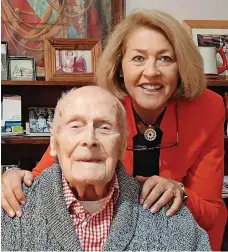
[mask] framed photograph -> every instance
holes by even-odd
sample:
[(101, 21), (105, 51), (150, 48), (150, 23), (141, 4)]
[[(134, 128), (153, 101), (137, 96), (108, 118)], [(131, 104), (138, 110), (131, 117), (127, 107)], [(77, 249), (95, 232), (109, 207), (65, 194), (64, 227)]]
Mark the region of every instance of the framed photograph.
[(92, 39), (52, 39), (44, 41), (45, 63), (45, 80), (62, 80), (73, 81), (77, 82), (81, 84), (92, 83), (94, 79), (94, 76), (96, 68), (96, 64), (98, 59), (101, 54), (102, 49), (100, 40)]
[[(191, 36), (196, 45), (202, 47), (216, 47), (217, 49), (222, 48), (226, 57), (226, 65), (228, 65), (228, 20), (183, 20), (183, 25)], [(220, 54), (217, 54), (217, 62), (218, 66), (224, 65), (223, 64), (223, 60)], [(224, 75), (228, 76), (228, 69), (220, 75)]]
[[(9, 47), (11, 55), (20, 56), (30, 56), (35, 58), (36, 62), (36, 68), (37, 76), (44, 77), (44, 62), (43, 39), (46, 38), (72, 38), (76, 39), (80, 38), (89, 39), (97, 39), (101, 40), (105, 39), (115, 25), (119, 23), (124, 18), (125, 12), (125, 0), (69, 0), (65, 1), (59, 0), (22, 0), (18, 1), (2, 1), (1, 10), (2, 24), (1, 39), (5, 41), (9, 41)], [(12, 20), (18, 20), (13, 23)]]
[(92, 58), (91, 51), (89, 50), (56, 50), (56, 73), (93, 73), (92, 64)]
[(51, 136), (50, 129), (53, 119), (54, 115), (54, 108), (46, 107), (30, 107), (29, 110), (29, 130), (31, 132), (27, 135), (32, 136)]
[(4, 41), (1, 41), (1, 80), (7, 80), (8, 78), (8, 42)]
[(17, 57), (11, 56), (8, 58), (9, 72), (9, 80), (26, 81), (31, 81), (36, 80), (35, 65), (35, 59), (31, 57)]

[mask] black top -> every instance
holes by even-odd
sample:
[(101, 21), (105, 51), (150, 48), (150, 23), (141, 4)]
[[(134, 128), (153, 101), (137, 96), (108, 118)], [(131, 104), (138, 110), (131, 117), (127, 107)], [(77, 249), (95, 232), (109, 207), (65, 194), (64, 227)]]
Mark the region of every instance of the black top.
[[(141, 176), (145, 176), (147, 177), (155, 175), (159, 175), (159, 165), (160, 149), (153, 149), (155, 150), (141, 151), (134, 151), (134, 176), (140, 175)], [(143, 145), (149, 147), (155, 146), (160, 144), (161, 143), (162, 135), (163, 134), (160, 128), (158, 128), (154, 130), (156, 130), (157, 136), (155, 140), (151, 142), (145, 139), (143, 134), (139, 132), (135, 137), (134, 135), (133, 142), (134, 146), (141, 145)]]

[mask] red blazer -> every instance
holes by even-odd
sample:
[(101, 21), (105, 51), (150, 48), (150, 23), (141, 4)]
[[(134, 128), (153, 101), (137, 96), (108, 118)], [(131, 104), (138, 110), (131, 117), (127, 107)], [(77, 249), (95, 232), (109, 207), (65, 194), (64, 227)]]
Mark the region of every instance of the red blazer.
[[(188, 195), (187, 206), (192, 213), (199, 225), (208, 232), (213, 250), (220, 250), (222, 242), (224, 230), (227, 218), (227, 210), (222, 198), (222, 190), (224, 174), (224, 124), (225, 112), (222, 97), (211, 91), (206, 90), (200, 98), (192, 102), (178, 102), (179, 146), (167, 149), (161, 149), (160, 154), (160, 176), (184, 183)], [(161, 130), (163, 131), (162, 144), (176, 140), (176, 123), (175, 102), (168, 103), (168, 105), (161, 124)], [(129, 134), (128, 137), (128, 146), (133, 146), (133, 138), (137, 133), (131, 102), (129, 97), (123, 100), (123, 104), (126, 110)], [(33, 175), (37, 176), (46, 168), (52, 165), (54, 160), (50, 155), (50, 146), (35, 169), (33, 169)], [(122, 160), (128, 174), (133, 175), (133, 151), (127, 151), (124, 159)]]

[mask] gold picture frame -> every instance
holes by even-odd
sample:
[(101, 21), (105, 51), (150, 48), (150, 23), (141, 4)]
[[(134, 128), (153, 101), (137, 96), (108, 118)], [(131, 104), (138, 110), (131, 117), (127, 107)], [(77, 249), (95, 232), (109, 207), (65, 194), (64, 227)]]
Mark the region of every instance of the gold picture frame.
[(61, 38), (57, 39), (44, 39), (44, 49), (45, 71), (45, 77), (46, 81), (73, 81), (76, 83), (84, 84), (93, 83), (96, 69), (96, 65), (99, 57), (102, 51), (101, 41), (96, 39), (68, 39)]
[[(183, 24), (184, 29), (185, 28), (192, 38), (195, 44), (199, 47), (215, 47), (218, 49), (222, 48), (224, 52), (226, 60), (226, 62), (222, 59), (221, 55), (217, 54), (217, 58), (218, 66), (227, 65), (228, 59), (228, 20), (183, 20), (182, 24)], [(228, 69), (219, 75), (222, 76), (228, 76)]]
[(223, 33), (228, 35), (228, 20), (183, 20), (182, 23), (183, 26), (192, 37), (194, 42), (198, 45), (197, 40), (195, 35), (198, 33), (199, 34), (219, 34)]
[(228, 20), (183, 20), (182, 23), (184, 27), (188, 32), (190, 34), (192, 34), (192, 29), (228, 29)]

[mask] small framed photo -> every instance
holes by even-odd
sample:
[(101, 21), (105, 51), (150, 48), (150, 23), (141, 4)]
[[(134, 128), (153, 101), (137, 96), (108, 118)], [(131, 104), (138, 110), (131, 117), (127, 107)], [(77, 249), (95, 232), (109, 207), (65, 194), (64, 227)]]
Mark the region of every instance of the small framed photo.
[(23, 57), (11, 56), (8, 58), (9, 70), (9, 80), (26, 81), (31, 81), (36, 80), (35, 65), (35, 59), (32, 57)]
[(91, 51), (89, 50), (56, 50), (56, 73), (93, 73), (92, 66), (92, 62)]
[(228, 20), (183, 20), (183, 25), (188, 32), (191, 36), (195, 44), (199, 47), (214, 47), (218, 49), (222, 49), (224, 57), (221, 54), (217, 53), (216, 55), (217, 61), (217, 65), (219, 66), (226, 65), (226, 70), (218, 75), (222, 76), (220, 75), (228, 76), (228, 66), (227, 68), (228, 62)]
[(46, 107), (30, 107), (29, 110), (29, 132), (30, 130), (29, 136), (49, 136), (51, 135), (50, 130), (54, 115), (54, 108)]
[(60, 38), (58, 39), (44, 40), (44, 46), (45, 72), (45, 76), (46, 80), (59, 80), (72, 81), (77, 82), (81, 84), (86, 83), (92, 83), (94, 79), (94, 75), (96, 70), (96, 64), (102, 50), (101, 41), (96, 39), (68, 39)]
[(1, 80), (7, 80), (8, 78), (8, 42), (4, 41), (1, 41)]

